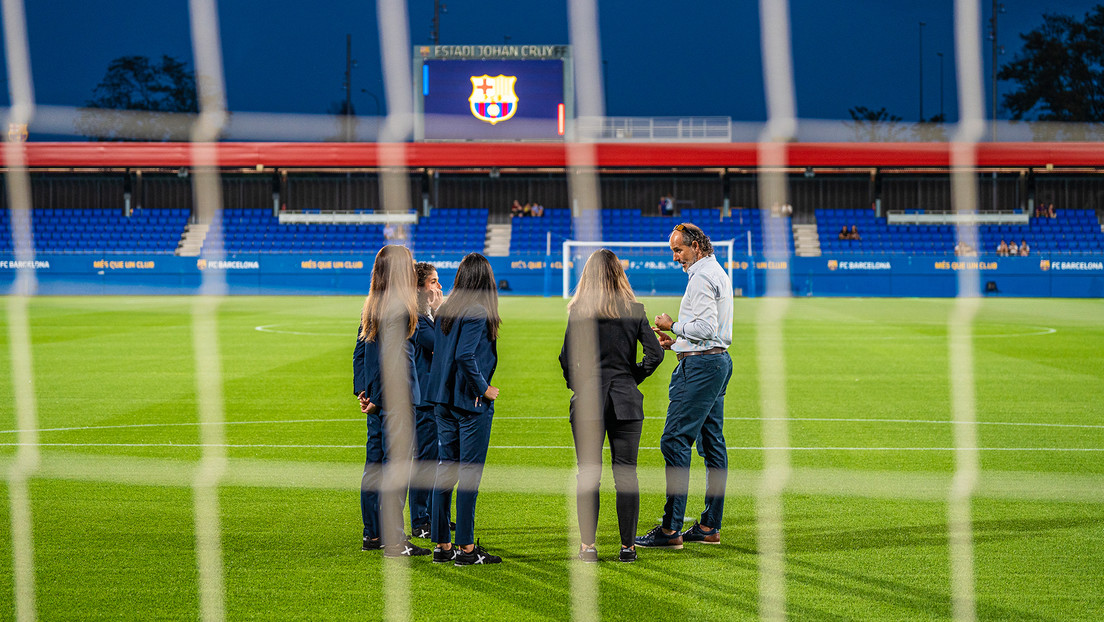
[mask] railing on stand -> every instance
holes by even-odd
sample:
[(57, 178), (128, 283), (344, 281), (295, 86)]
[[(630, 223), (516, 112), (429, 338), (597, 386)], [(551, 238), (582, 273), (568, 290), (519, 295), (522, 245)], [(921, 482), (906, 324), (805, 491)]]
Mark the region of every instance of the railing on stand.
[(578, 119), (580, 135), (598, 136), (599, 140), (608, 141), (663, 142), (732, 142), (732, 123), (730, 117), (606, 117), (597, 119)]

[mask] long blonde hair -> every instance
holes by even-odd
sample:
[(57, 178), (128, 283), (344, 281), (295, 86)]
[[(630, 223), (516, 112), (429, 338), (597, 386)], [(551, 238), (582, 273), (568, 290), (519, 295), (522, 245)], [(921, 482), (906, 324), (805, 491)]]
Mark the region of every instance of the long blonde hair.
[(369, 293), (363, 305), (361, 321), (361, 340), (369, 342), (375, 341), (379, 333), (385, 317), (401, 317), (404, 313), (407, 324), (407, 339), (414, 334), (417, 321), (417, 309), (416, 278), (412, 254), (406, 247), (395, 245), (387, 245), (380, 249), (375, 258), (372, 273)]
[(589, 257), (584, 267), (574, 296), (567, 306), (569, 314), (576, 317), (599, 318), (614, 318), (626, 316), (636, 299), (620, 259), (609, 249), (599, 249)]

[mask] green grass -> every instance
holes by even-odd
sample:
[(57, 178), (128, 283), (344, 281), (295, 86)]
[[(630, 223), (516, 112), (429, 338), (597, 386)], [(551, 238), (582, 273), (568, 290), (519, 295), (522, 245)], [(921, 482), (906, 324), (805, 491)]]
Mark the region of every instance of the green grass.
[[(789, 443), (794, 473), (783, 499), (787, 610), (792, 620), (946, 619), (952, 615), (947, 497), (955, 462), (947, 325), (955, 300), (791, 300), (783, 325)], [(41, 464), (30, 484), (37, 608), (42, 619), (197, 618), (199, 610), (192, 481), (200, 449), (191, 299), (170, 297), (34, 298), (29, 304)], [(381, 619), (384, 565), (379, 554), (361, 553), (357, 486), (363, 461), (364, 425), (351, 392), (351, 352), (361, 299), (344, 297), (226, 298), (220, 305), (218, 330), (229, 463), (219, 497), (226, 611), (229, 619)], [(976, 321), (974, 360), (981, 475), (972, 508), (977, 615), (984, 620), (1096, 620), (1104, 609), (1104, 304), (1098, 300), (995, 300), (984, 300)], [(566, 319), (560, 299), (504, 298), (496, 412), (486, 473), (477, 511), (477, 536), (506, 561), (499, 567), (455, 568), (417, 559), (408, 564), (412, 620), (563, 620), (572, 613), (571, 552), (578, 543), (571, 504), (573, 458), (565, 389), (556, 360)], [(742, 620), (759, 616), (757, 496), (764, 451), (756, 320), (766, 303), (740, 299), (735, 302), (734, 371), (725, 406), (731, 470), (722, 546), (642, 552), (638, 564), (617, 564), (612, 481), (606, 470), (598, 546), (604, 561), (594, 568), (603, 619)], [(662, 514), (662, 459), (659, 450), (671, 356), (642, 386), (648, 417), (641, 442), (642, 532)], [(0, 312), (0, 464), (10, 467), (17, 452), (7, 305)], [(0, 507), (0, 617), (14, 618), (10, 503)], [(696, 456), (687, 518), (700, 512), (704, 470)], [(649, 313), (677, 312), (677, 298), (645, 299)]]

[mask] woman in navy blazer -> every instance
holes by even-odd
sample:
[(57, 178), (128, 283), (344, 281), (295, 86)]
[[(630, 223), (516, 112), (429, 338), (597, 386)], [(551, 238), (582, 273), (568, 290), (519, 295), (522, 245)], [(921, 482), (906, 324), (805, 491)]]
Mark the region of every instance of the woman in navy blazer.
[[(570, 420), (578, 459), (577, 504), (581, 541), (579, 558), (586, 562), (597, 562), (596, 535), (598, 516), (603, 437), (608, 434), (616, 493), (616, 505), (621, 543), (620, 561), (631, 562), (636, 560), (634, 539), (639, 515), (639, 497), (636, 465), (643, 420), (643, 396), (636, 386), (654, 372), (663, 359), (663, 350), (647, 319), (643, 305), (637, 302), (620, 260), (610, 250), (600, 249), (592, 254), (584, 267), (576, 293), (568, 305), (569, 317), (564, 343), (559, 359), (567, 385), (574, 391), (570, 406)], [(643, 346), (643, 361), (636, 361), (638, 343)]]
[(415, 370), (413, 338), (417, 320), (414, 264), (409, 250), (404, 247), (389, 245), (380, 249), (374, 261), (369, 294), (363, 306), (357, 344), (354, 350), (354, 390), (360, 400), (367, 424), (366, 461), (361, 484), (361, 505), (363, 525), (363, 550), (383, 549), (387, 557), (428, 555), (431, 551), (410, 544), (403, 530), (402, 508), (407, 482), (395, 487), (402, 492), (383, 495), (383, 465), (395, 457), (404, 456), (409, 460), (413, 425), (412, 407), (418, 403), (421, 394)]
[(436, 268), (430, 263), (420, 262), (415, 264), (417, 287), (418, 321), (414, 337), (414, 362), (420, 390), (415, 409), (415, 446), (414, 453), (415, 465), (408, 497), (409, 501), (412, 536), (419, 538), (430, 538), (430, 497), (438, 459), (437, 427), (434, 404), (428, 401), (429, 375), (435, 340), (434, 315), (443, 302), (443, 294)]
[[(439, 461), (432, 500), (431, 538), (436, 544), (433, 561), (437, 563), (452, 562), (458, 566), (501, 562), (501, 558), (476, 545), (474, 537), (475, 503), (489, 444), (494, 402), (500, 391), (490, 383), (497, 364), (496, 342), (501, 322), (495, 278), (488, 259), (477, 253), (470, 253), (460, 262), (450, 297), (439, 309), (435, 329), (435, 345), (429, 380), (428, 401), (440, 405), (437, 416)], [(457, 484), (455, 547), (451, 542), (448, 515), (453, 489)]]

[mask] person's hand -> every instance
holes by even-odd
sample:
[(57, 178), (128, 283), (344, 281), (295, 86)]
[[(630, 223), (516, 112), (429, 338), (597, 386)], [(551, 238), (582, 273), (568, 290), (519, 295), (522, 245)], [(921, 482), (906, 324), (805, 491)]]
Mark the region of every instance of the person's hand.
[(427, 300), (429, 308), (433, 311), (436, 312), (439, 307), (443, 304), (444, 298), (442, 290), (438, 289), (431, 289)]
[(660, 344), (663, 349), (670, 349), (674, 343), (675, 339), (655, 327), (651, 327), (655, 333)]
[(492, 401), (497, 400), (499, 393), (499, 389), (493, 386), (489, 385), (484, 393), (484, 397)]
[(365, 400), (362, 404), (361, 409), (362, 413), (369, 414), (374, 414), (378, 413), (380, 409), (379, 405), (374, 404), (370, 401)]
[(670, 331), (673, 326), (673, 320), (668, 314), (664, 313), (655, 317), (655, 327), (661, 330)]

